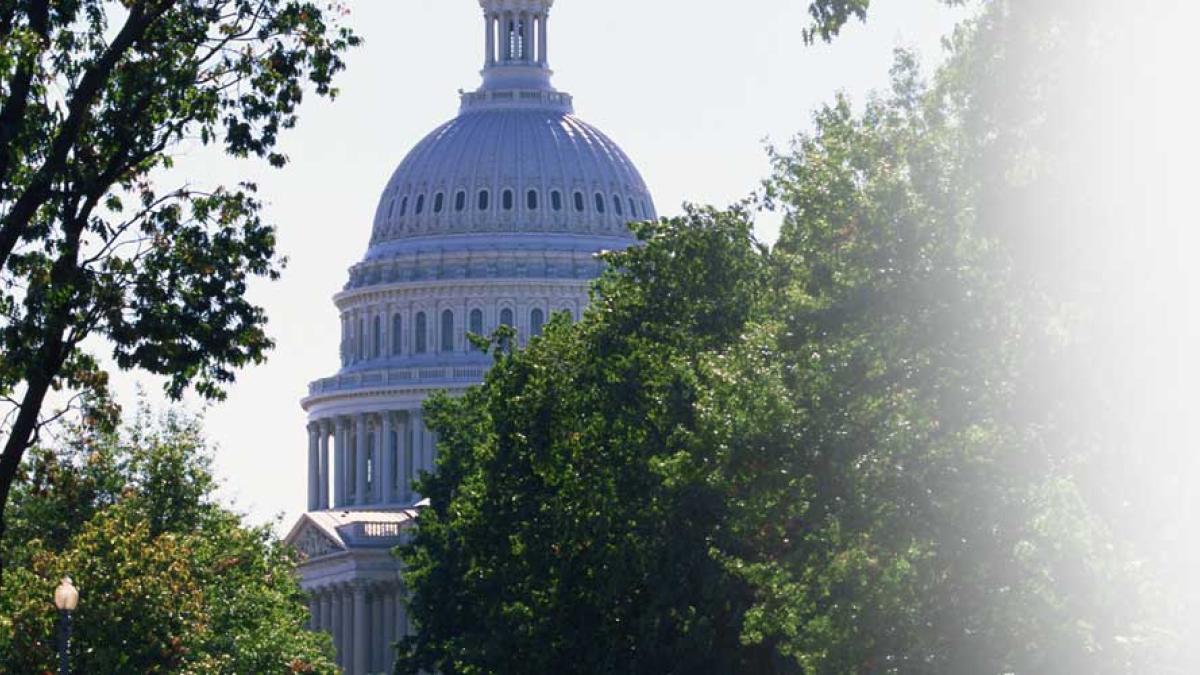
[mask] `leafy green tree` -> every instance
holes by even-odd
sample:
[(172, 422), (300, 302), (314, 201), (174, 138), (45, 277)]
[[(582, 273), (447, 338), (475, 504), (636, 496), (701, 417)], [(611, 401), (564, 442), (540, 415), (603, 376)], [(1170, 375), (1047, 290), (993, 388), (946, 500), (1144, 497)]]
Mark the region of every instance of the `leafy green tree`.
[[(1053, 160), (1038, 161), (1040, 100), (1005, 99), (994, 83), (1029, 65), (1020, 58), (1002, 66), (1013, 47), (1062, 28), (1031, 3), (993, 3), (953, 36), (951, 60), (927, 83), (909, 54), (898, 55), (890, 92), (874, 97), (859, 113), (843, 98), (817, 112), (813, 131), (773, 154), (774, 170), (762, 198), (785, 214), (779, 245), (767, 254), (751, 242), (744, 214), (703, 212), (643, 228), (644, 246), (616, 255), (580, 325), (557, 324), (524, 353), (501, 355), (484, 385), (459, 400), (439, 399), (429, 410), (442, 448), (438, 473), (421, 490), (432, 499), (412, 544), (402, 550), (420, 634), (403, 645), (399, 673), (435, 668), (443, 672), (1063, 672), (1168, 672), (1179, 665), (1157, 654), (1173, 635), (1146, 607), (1156, 580), (1141, 572), (1139, 556), (1097, 496), (1094, 475), (1119, 476), (1094, 450), (1102, 439), (1075, 418), (1091, 402), (1063, 382), (1094, 382), (1081, 366), (1075, 310), (1053, 270), (1047, 270), (1019, 203), (1032, 175), (1053, 176)], [(1029, 72), (1049, 78), (1057, 61)]]
[(741, 617), (751, 602), (750, 590), (707, 554), (721, 536), (716, 527), (728, 510), (718, 487), (694, 479), (699, 452), (693, 426), (703, 378), (699, 359), (736, 342), (759, 303), (767, 270), (744, 213), (695, 212), (685, 218), (641, 227), (647, 245), (607, 256), (614, 270), (600, 281), (591, 308), (577, 330), (560, 314), (528, 351), (513, 356), (502, 349), (485, 385), (458, 400), (442, 397), (429, 406), (429, 421), (439, 435), (440, 473), (425, 480), (421, 491), (431, 499), (412, 546), (404, 552), (419, 634), (405, 645), (400, 672), (486, 673), (501, 672), (765, 672), (774, 658), (770, 649), (740, 645)]
[(0, 594), (0, 671), (30, 673), (51, 672), (55, 661), (53, 590), (62, 576), (70, 576), (81, 591), (81, 601), (75, 617), (71, 661), (77, 673), (336, 673), (329, 636), (307, 631), (308, 611), (294, 575), (294, 558), (268, 528), (247, 528), (238, 516), (217, 504), (209, 456), (196, 421), (172, 413), (156, 423), (145, 412), (125, 434), (84, 434), (59, 451), (35, 450), (26, 465), (29, 475), (16, 490), (7, 554), (14, 563), (10, 582)]
[(6, 0), (0, 3), (0, 396), (12, 409), (3, 427), (0, 461), (0, 536), (4, 536), (4, 509), (23, 456), (45, 423), (61, 415), (45, 411), (48, 392), (63, 388), (80, 393), (93, 421), (115, 417), (106, 396), (107, 375), (83, 344), (90, 336), (110, 345), (116, 365), (166, 375), (172, 397), (192, 384), (205, 397), (218, 397), (238, 366), (261, 361), (271, 342), (264, 333), (265, 315), (244, 297), (251, 278), (278, 276), (280, 267), (273, 228), (262, 220), (254, 184), (204, 185), (193, 182), (171, 190), (156, 185), (184, 142), (220, 143), (231, 156), (259, 156), (280, 167), (287, 159), (275, 147), (281, 131), (294, 125), (305, 86), (332, 97), (332, 77), (344, 67), (340, 55), (359, 40), (339, 24), (341, 6), (300, 0), (82, 0)]

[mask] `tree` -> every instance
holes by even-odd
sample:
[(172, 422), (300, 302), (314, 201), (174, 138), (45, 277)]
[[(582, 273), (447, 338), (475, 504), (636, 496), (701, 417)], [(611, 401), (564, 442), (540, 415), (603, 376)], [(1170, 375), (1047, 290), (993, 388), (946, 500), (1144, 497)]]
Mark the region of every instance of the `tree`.
[[(1095, 400), (1077, 393), (1072, 382), (1101, 383), (1080, 363), (1078, 310), (1027, 236), (1056, 234), (1049, 219), (1013, 220), (1030, 175), (1055, 178), (1053, 152), (1041, 167), (1037, 129), (1046, 79), (1030, 81), (1034, 99), (1015, 102), (993, 88), (1027, 65), (1022, 58), (1001, 66), (1021, 41), (1062, 31), (1032, 4), (996, 2), (952, 36), (952, 57), (930, 84), (909, 54), (899, 53), (889, 93), (874, 96), (860, 113), (841, 97), (815, 114), (814, 131), (773, 154), (774, 170), (762, 198), (785, 213), (779, 244), (767, 254), (750, 243), (744, 214), (702, 214), (645, 228), (643, 247), (617, 255), (579, 326), (558, 325), (524, 352), (501, 357), (480, 390), (432, 404), (429, 415), (440, 441), (439, 472), (421, 488), (431, 498), (412, 544), (402, 550), (419, 635), (403, 644), (400, 673), (436, 668), (443, 672), (1163, 672), (1178, 664), (1157, 648), (1174, 645), (1169, 623), (1147, 610), (1159, 580), (1141, 570), (1143, 559), (1096, 493), (1095, 474), (1120, 477), (1095, 450), (1112, 442), (1075, 418)], [(1030, 72), (1043, 78), (1059, 71), (1053, 62)]]
[(498, 359), (484, 386), (457, 400), (441, 397), (428, 407), (430, 425), (439, 435), (439, 472), (423, 482), (422, 493), (430, 499), (413, 544), (404, 554), (419, 633), (406, 644), (399, 672), (487, 673), (496, 672), (764, 672), (773, 659), (770, 649), (740, 646), (741, 617), (750, 602), (749, 590), (706, 554), (720, 536), (713, 528), (727, 510), (718, 487), (694, 480), (696, 443), (690, 432), (701, 385), (700, 358), (735, 342), (758, 306), (766, 270), (744, 213), (695, 212), (685, 218), (641, 227), (646, 245), (606, 256), (615, 271), (606, 274), (578, 331), (560, 314), (525, 353), (507, 354), (504, 335), (496, 337)]
[(17, 487), (11, 519), (13, 536), (6, 545), (8, 557), (15, 563), (11, 580), (0, 595), (0, 668), (8, 672), (50, 672), (55, 662), (54, 611), (48, 600), (61, 576), (71, 576), (81, 591), (70, 660), (78, 672), (336, 673), (329, 636), (305, 631), (309, 615), (292, 569), (296, 560), (268, 528), (250, 528), (216, 502), (214, 481), (198, 422), (173, 412), (155, 423), (144, 410), (126, 434), (81, 434), (67, 447), (52, 451), (37, 448), (25, 465), (30, 475)]
[(61, 411), (46, 413), (47, 394), (64, 388), (79, 394), (93, 422), (116, 416), (106, 396), (107, 373), (82, 345), (89, 337), (108, 342), (118, 368), (139, 368), (168, 377), (168, 393), (177, 397), (191, 384), (205, 397), (219, 397), (237, 367), (262, 360), (272, 341), (264, 334), (265, 315), (244, 297), (249, 279), (279, 275), (273, 228), (262, 220), (253, 184), (189, 186), (163, 190), (155, 185), (184, 142), (221, 143), (233, 157), (259, 156), (280, 167), (287, 159), (275, 147), (281, 131), (294, 125), (306, 83), (320, 95), (333, 96), (332, 77), (344, 67), (340, 55), (359, 39), (337, 23), (340, 7), (296, 0), (81, 0), (77, 1), (9, 0), (0, 3), (0, 395), (11, 406), (0, 456), (0, 538), (5, 532), (4, 510), (23, 456), (45, 423), (61, 416)]

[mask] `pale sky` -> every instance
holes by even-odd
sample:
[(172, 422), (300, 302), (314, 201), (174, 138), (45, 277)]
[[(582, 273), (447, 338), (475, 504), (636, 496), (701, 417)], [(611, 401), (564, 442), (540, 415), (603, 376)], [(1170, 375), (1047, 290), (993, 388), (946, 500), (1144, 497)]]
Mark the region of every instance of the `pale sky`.
[[(293, 162), (282, 171), (214, 158), (202, 150), (179, 158), (178, 172), (193, 183), (258, 181), (269, 219), (278, 225), (280, 249), (291, 261), (281, 281), (254, 286), (251, 299), (265, 307), (277, 346), (267, 364), (242, 371), (226, 402), (212, 406), (206, 413), (208, 436), (218, 446), (216, 467), (227, 497), (256, 524), (283, 514), (282, 531), (290, 527), (306, 502), (307, 434), (299, 402), (309, 381), (332, 375), (338, 370), (338, 316), (330, 297), (344, 286), (348, 269), (366, 250), (377, 199), (392, 172), (414, 143), (457, 111), (457, 89), (475, 89), (482, 60), (483, 23), (476, 0), (349, 0), (349, 22), (367, 42), (348, 57), (348, 68), (337, 81), (343, 94), (333, 103), (311, 97), (302, 109), (300, 126), (284, 136), (282, 146)], [(895, 47), (914, 48), (928, 67), (941, 57), (940, 39), (962, 15), (933, 0), (880, 0), (868, 25), (853, 24), (832, 46), (804, 46), (799, 36), (807, 21), (807, 0), (739, 0), (735, 3), (700, 0), (558, 0), (551, 16), (549, 55), (557, 87), (574, 95), (577, 114), (616, 140), (639, 167), (662, 215), (676, 214), (683, 202), (726, 205), (750, 194), (769, 171), (763, 141), (784, 144), (798, 132), (809, 129), (812, 112), (840, 90), (859, 103), (870, 90), (884, 87)], [(163, 397), (157, 380), (129, 375), (116, 378), (123, 403), (131, 404), (135, 383), (142, 383), (155, 403)], [(778, 224), (765, 220), (759, 224), (759, 237), (773, 242)], [(192, 398), (185, 405), (196, 411), (201, 405)]]

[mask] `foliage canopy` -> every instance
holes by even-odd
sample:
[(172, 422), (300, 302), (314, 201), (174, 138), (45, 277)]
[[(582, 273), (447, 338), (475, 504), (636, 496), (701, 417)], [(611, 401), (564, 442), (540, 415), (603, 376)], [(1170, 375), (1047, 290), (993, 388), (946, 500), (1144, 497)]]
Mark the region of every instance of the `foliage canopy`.
[(1167, 669), (1157, 650), (1172, 639), (1146, 608), (1152, 581), (1140, 568), (1121, 524), (1099, 504), (1095, 474), (1113, 475), (1091, 431), (1074, 420), (1090, 399), (1062, 385), (1079, 375), (1076, 310), (1041, 258), (1048, 242), (1029, 221), (1012, 222), (1011, 205), (1038, 175), (1053, 177), (1053, 160), (1037, 153), (1045, 101), (1012, 102), (995, 82), (1027, 70), (1033, 93), (1057, 76), (1055, 66), (1011, 58), (1015, 43), (1046, 50), (1053, 11), (1024, 3), (994, 3), (950, 37), (951, 57), (930, 82), (909, 54), (898, 53), (890, 90), (857, 111), (842, 97), (815, 113), (813, 132), (772, 153), (773, 172), (760, 197), (785, 215), (779, 243), (769, 252), (752, 239), (748, 211), (692, 209), (685, 217), (640, 226), (641, 246), (607, 256), (612, 268), (596, 286), (592, 307), (576, 327), (560, 318), (523, 353), (500, 353), (484, 385), (459, 399), (439, 398), (428, 407), (440, 447), (439, 474), (426, 478), (420, 491), (431, 499), (412, 544), (402, 550), (420, 634), (402, 645), (399, 672), (485, 673), (490, 672), (1130, 672)]
[(16, 490), (6, 554), (15, 565), (0, 598), (0, 670), (19, 674), (54, 671), (56, 613), (50, 599), (60, 577), (71, 576), (82, 594), (74, 620), (71, 662), (78, 673), (335, 673), (329, 636), (307, 631), (308, 609), (293, 572), (294, 557), (267, 527), (251, 528), (216, 502), (210, 460), (196, 420), (172, 413), (155, 423), (145, 411), (125, 434), (82, 435), (58, 451), (35, 450), (26, 465), (29, 474)]
[(332, 78), (344, 67), (340, 56), (359, 39), (337, 23), (344, 11), (338, 4), (290, 0), (9, 0), (0, 3), (0, 397), (8, 406), (0, 465), (0, 536), (9, 491), (22, 457), (45, 422), (58, 416), (43, 412), (50, 390), (80, 392), (92, 423), (115, 418), (106, 396), (107, 374), (84, 344), (90, 337), (109, 347), (117, 367), (142, 369), (168, 378), (168, 393), (177, 397), (190, 385), (205, 397), (219, 397), (238, 366), (261, 361), (272, 343), (264, 331), (265, 315), (244, 297), (250, 279), (279, 275), (274, 229), (263, 220), (254, 184), (189, 184), (164, 190), (158, 184), (184, 143), (220, 144), (233, 157), (262, 157), (278, 167), (287, 159), (276, 147), (281, 131), (293, 126), (306, 87), (332, 97)]

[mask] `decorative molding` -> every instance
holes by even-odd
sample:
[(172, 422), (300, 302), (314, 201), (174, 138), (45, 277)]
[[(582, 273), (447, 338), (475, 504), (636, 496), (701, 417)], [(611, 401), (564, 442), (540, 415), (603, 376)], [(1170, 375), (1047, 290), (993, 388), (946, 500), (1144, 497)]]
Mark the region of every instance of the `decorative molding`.
[(340, 543), (335, 541), (310, 522), (305, 524), (296, 534), (289, 543), (296, 549), (302, 562), (342, 552), (344, 548)]

